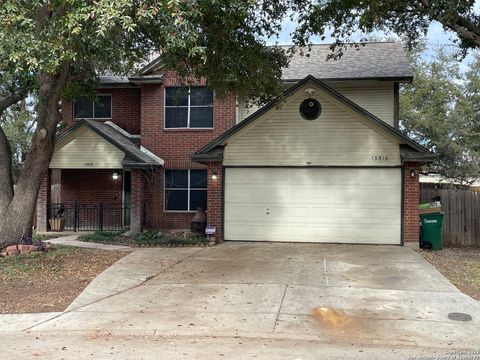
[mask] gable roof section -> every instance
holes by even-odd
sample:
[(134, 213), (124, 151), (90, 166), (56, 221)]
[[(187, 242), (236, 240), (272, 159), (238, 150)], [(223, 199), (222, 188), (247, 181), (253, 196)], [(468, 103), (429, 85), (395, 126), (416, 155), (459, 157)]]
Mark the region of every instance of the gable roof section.
[(152, 157), (142, 150), (130, 139), (113, 127), (107, 124), (93, 120), (80, 120), (78, 123), (64, 132), (58, 135), (55, 141), (57, 143), (62, 140), (67, 138), (71, 134), (81, 127), (85, 126), (125, 153), (125, 154), (128, 159), (124, 160), (124, 165), (132, 168), (155, 167), (162, 166), (164, 162), (162, 159)]
[[(391, 126), (344, 96), (313, 76), (309, 75), (284, 92), (285, 99), (294, 94), (297, 90), (310, 81), (314, 82), (321, 89), (334, 98), (371, 122), (376, 127), (385, 131), (390, 134), (402, 143), (412, 150), (408, 152), (410, 161), (427, 161), (435, 159), (435, 155), (427, 149), (414, 141), (395, 128)], [(218, 150), (227, 144), (228, 139), (239, 131), (252, 123), (277, 105), (277, 102), (272, 101), (220, 136), (196, 152), (192, 156), (192, 160), (200, 162), (222, 160), (222, 152)], [(405, 150), (403, 153), (408, 154)]]

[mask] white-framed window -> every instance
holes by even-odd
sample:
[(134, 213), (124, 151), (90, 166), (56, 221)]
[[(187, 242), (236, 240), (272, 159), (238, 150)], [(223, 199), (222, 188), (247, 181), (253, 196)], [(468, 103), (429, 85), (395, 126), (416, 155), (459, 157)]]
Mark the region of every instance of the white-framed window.
[(75, 101), (73, 105), (73, 115), (75, 119), (111, 119), (112, 115), (112, 96), (104, 94), (97, 95), (95, 100), (85, 99), (80, 99)]
[(165, 87), (165, 105), (164, 124), (165, 128), (213, 128), (213, 91), (205, 87)]
[(167, 169), (165, 171), (164, 187), (165, 207), (165, 211), (196, 211), (198, 206), (206, 210), (207, 204), (207, 170), (199, 169), (171, 170)]

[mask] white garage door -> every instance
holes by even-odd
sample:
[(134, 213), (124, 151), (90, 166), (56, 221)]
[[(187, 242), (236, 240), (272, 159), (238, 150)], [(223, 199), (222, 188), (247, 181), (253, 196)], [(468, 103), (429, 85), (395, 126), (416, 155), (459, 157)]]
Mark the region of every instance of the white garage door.
[(380, 169), (338, 168), (332, 169), (320, 168), (227, 168), (225, 176), (225, 240), (232, 240), (355, 243), (390, 244), (399, 244), (401, 240), (401, 172), (400, 168)]

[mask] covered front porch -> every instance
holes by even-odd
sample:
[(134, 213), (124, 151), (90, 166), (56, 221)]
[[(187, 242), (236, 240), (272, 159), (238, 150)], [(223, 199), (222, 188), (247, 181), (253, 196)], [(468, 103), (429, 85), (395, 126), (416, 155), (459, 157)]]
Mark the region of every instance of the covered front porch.
[(142, 231), (145, 219), (145, 208), (143, 196), (142, 173), (163, 166), (163, 161), (137, 144), (140, 139), (127, 133), (113, 124), (84, 120), (60, 135), (57, 139), (49, 170), (41, 186), (37, 204), (37, 231), (121, 231), (129, 229), (133, 232)]
[[(106, 230), (111, 231), (128, 230), (130, 225), (130, 213), (132, 208), (131, 199), (131, 171), (125, 171), (118, 169), (79, 170), (75, 169), (52, 169), (50, 173), (51, 179), (50, 192), (50, 200), (48, 204), (48, 230), (56, 230), (55, 225), (62, 225), (63, 230), (76, 231), (85, 231)], [(62, 224), (54, 219), (62, 219)], [(142, 206), (137, 204), (134, 206)]]

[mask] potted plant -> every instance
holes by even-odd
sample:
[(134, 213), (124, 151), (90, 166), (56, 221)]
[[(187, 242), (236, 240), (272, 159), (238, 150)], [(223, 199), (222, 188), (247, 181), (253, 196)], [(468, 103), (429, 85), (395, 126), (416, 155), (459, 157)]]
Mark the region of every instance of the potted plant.
[(65, 227), (65, 219), (63, 215), (65, 210), (63, 204), (61, 204), (54, 217), (49, 219), (50, 229), (53, 231), (63, 231)]

